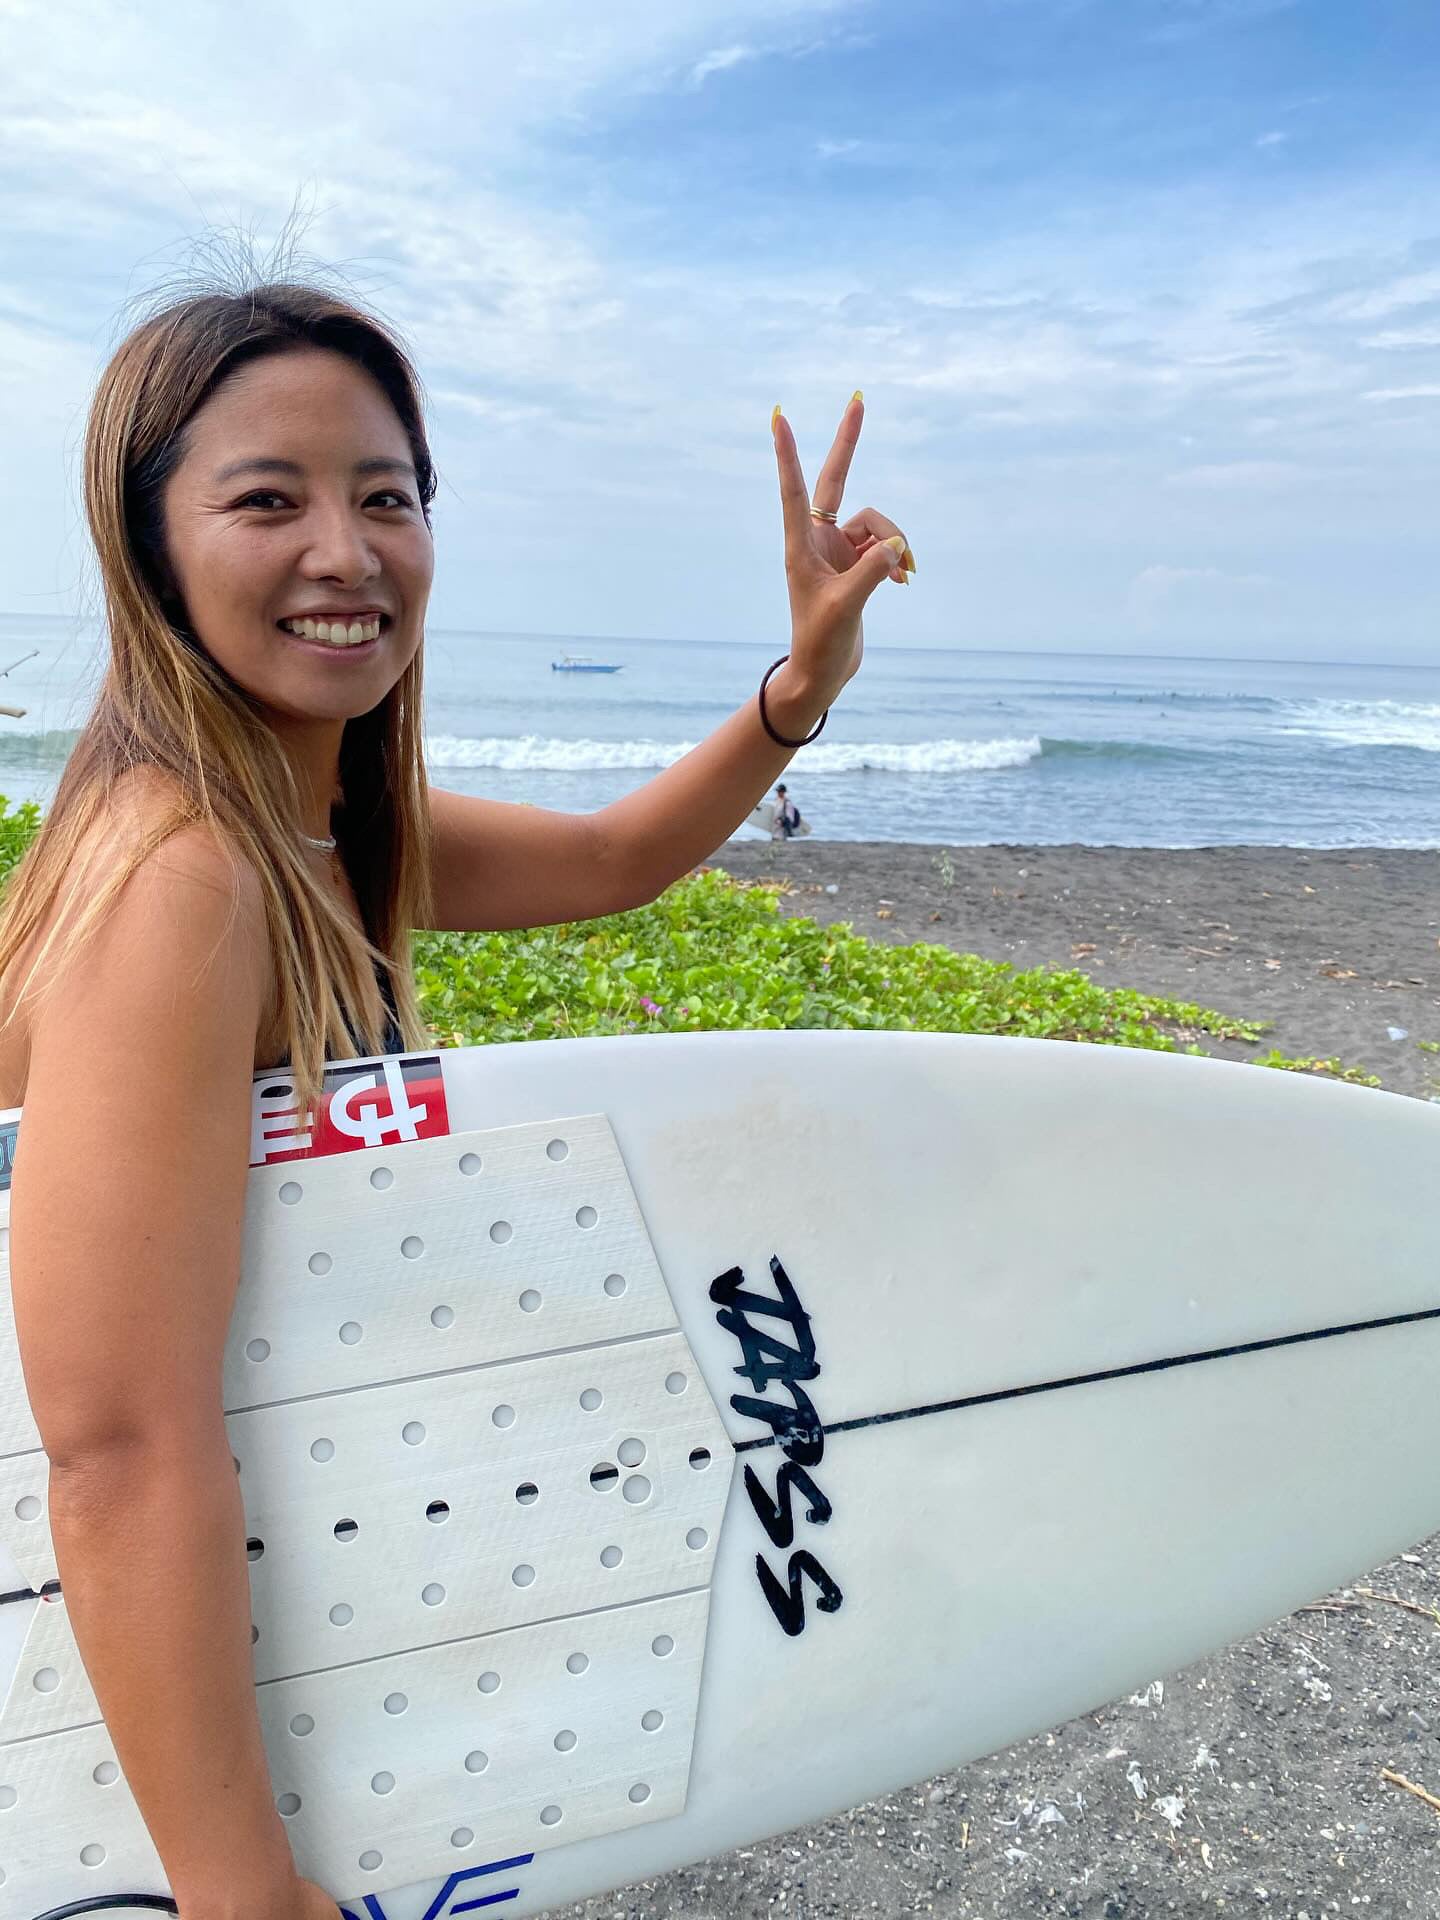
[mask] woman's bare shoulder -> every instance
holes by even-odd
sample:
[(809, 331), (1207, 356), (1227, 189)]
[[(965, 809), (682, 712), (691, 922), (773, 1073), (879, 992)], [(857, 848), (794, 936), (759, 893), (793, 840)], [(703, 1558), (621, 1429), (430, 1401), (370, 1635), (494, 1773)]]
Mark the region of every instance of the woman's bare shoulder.
[(160, 768), (140, 767), (128, 771), (110, 788), (106, 806), (77, 848), (77, 857), (113, 872), (116, 861), (134, 865), (134, 877), (149, 886), (218, 888), (237, 897), (237, 902), (259, 908), (262, 900), (260, 884), (252, 866), (217, 821), (198, 817), (178, 782)]
[(47, 918), (17, 958), (5, 983), (5, 1025), (0, 1031), (0, 1104), (19, 1105), (24, 1097), (39, 1023), (57, 1019), (84, 1026), (155, 1013), (164, 1005), (183, 1020), (187, 1005), (219, 1019), (263, 1020), (270, 996), (271, 963), (262, 885), (252, 865), (217, 824), (188, 816), (176, 784), (145, 769), (116, 784), (105, 810), (78, 841)]

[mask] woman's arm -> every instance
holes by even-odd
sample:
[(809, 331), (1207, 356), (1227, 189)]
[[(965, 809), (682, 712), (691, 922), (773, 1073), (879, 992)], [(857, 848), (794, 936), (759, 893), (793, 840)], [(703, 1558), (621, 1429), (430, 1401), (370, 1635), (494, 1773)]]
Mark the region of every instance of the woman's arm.
[[(432, 790), (435, 926), (447, 930), (500, 929), (581, 920), (642, 905), (715, 851), (763, 798), (792, 757), (792, 750), (776, 746), (763, 729), (754, 697), (686, 756), (630, 794), (593, 814), (569, 814)], [(800, 689), (789, 665), (774, 676), (766, 690), (766, 712), (785, 737), (797, 740), (812, 729), (825, 704)]]
[[(432, 794), (435, 925), (448, 930), (499, 929), (583, 919), (644, 904), (710, 854), (741, 824), (787, 766), (795, 748), (776, 744), (763, 727), (755, 696), (685, 757), (634, 792), (592, 815), (570, 815), (439, 792)], [(792, 635), (789, 659), (769, 681), (764, 706), (774, 730), (789, 741), (802, 741), (859, 666), (863, 647), (861, 612), (872, 591), (887, 577), (902, 580), (913, 566), (905, 536), (884, 516), (865, 508), (841, 526), (815, 522), (791, 430), (777, 408), (773, 426), (781, 489)], [(817, 506), (831, 500), (837, 512), (861, 423), (858, 395), (847, 410), (814, 492)]]
[(221, 1360), (239, 1274), (252, 1067), (270, 967), (258, 886), (248, 869), (238, 874), (209, 831), (195, 826), (167, 841), (130, 879), (97, 936), (36, 1004), (12, 1206), (12, 1280), (18, 1338), (27, 1387), (50, 1465), (49, 1508), (61, 1582), (73, 1630), (126, 1777), (186, 1920), (297, 1912), (297, 1876), (269, 1781), (254, 1695), (248, 1574), (241, 1498), (222, 1416)]

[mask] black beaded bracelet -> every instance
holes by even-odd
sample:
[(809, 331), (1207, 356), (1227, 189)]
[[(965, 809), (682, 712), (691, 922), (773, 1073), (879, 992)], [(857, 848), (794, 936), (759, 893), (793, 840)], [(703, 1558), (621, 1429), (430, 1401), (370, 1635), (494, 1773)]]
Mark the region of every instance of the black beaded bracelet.
[(780, 735), (771, 723), (765, 708), (765, 689), (775, 672), (788, 661), (789, 655), (777, 659), (767, 671), (762, 680), (758, 697), (760, 718), (767, 735), (776, 743), (790, 750), (794, 750), (809, 744), (817, 738), (823, 730), (828, 719), (829, 708), (827, 707), (813, 731), (802, 740), (792, 740)]

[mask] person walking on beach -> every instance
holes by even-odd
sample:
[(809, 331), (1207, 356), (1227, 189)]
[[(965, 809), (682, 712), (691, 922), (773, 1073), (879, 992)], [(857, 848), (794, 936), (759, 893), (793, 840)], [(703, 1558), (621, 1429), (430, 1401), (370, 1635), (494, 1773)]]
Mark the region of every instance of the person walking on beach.
[(70, 1621), (122, 1768), (185, 1920), (337, 1920), (336, 1901), (297, 1870), (269, 1780), (255, 1695), (243, 1506), (223, 1416), (222, 1357), (240, 1270), (253, 1072), (285, 1062), (302, 1105), (315, 1102), (327, 1058), (427, 1046), (409, 960), (410, 929), (492, 930), (582, 920), (647, 903), (711, 852), (752, 810), (862, 662), (862, 610), (878, 585), (914, 567), (904, 534), (877, 510), (838, 516), (864, 408), (849, 403), (811, 499), (786, 419), (773, 413), (791, 622), (790, 646), (733, 714), (684, 759), (595, 815), (568, 814), (430, 789), (422, 756), (422, 639), (435, 559), (430, 508), (437, 484), (413, 366), (395, 334), (363, 309), (312, 286), (280, 283), (175, 300), (128, 333), (101, 376), (86, 430), (83, 491), (106, 601), (109, 655), (102, 686), (36, 841), (10, 882), (0, 917), (0, 1105), (25, 1107), (10, 1218), (14, 1316), (31, 1404), (49, 1462), (49, 1520)]
[(786, 785), (782, 783), (776, 786), (774, 813), (771, 830), (771, 840), (787, 840), (794, 836), (800, 825), (801, 818), (798, 807), (788, 796)]

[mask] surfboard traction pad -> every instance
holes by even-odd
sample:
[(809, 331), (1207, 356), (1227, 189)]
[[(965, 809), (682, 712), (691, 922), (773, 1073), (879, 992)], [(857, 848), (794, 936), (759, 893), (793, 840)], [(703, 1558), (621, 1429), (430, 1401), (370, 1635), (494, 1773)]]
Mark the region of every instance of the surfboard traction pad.
[[(410, 1141), (251, 1170), (241, 1276), (224, 1361), (226, 1419), (242, 1487), (249, 1549), (257, 1697), (273, 1783), (299, 1870), (344, 1898), (397, 1887), (504, 1854), (568, 1844), (684, 1811), (715, 1556), (735, 1455), (677, 1318), (607, 1119), (591, 1116)], [(0, 1722), (0, 1920), (81, 1896), (164, 1889), (164, 1872), (118, 1767), (59, 1595), (38, 1602)], [(25, 1395), (9, 1293), (8, 1246), (0, 1257), (0, 1533), (35, 1589), (57, 1576), (46, 1511), (48, 1467)]]

